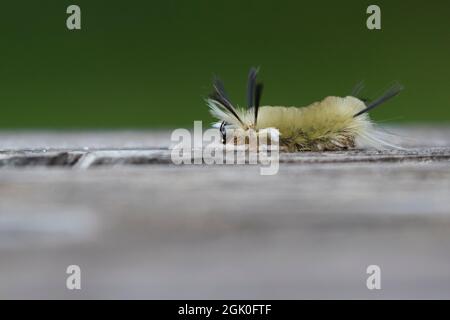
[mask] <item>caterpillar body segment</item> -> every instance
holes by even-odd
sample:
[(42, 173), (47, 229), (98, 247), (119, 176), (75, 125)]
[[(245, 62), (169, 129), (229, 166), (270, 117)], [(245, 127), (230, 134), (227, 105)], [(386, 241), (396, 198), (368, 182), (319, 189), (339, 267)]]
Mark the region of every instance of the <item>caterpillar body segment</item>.
[[(256, 69), (252, 68), (249, 74), (247, 90), (247, 109), (236, 108), (224, 94), (223, 84), (214, 85), (215, 92), (206, 100), (212, 115), (218, 120), (225, 143), (235, 143), (241, 139), (229, 138), (248, 134), (248, 130), (254, 130), (258, 136), (268, 134), (270, 141), (279, 143), (280, 149), (291, 152), (300, 151), (332, 151), (350, 149), (365, 145), (369, 145), (378, 149), (396, 146), (388, 142), (370, 119), (368, 111), (380, 105), (398, 94), (404, 88), (396, 83), (380, 97), (370, 102), (366, 102), (354, 96), (339, 97), (330, 96), (306, 106), (301, 107), (289, 106), (259, 106), (263, 85), (256, 82)], [(354, 90), (355, 95), (361, 91), (362, 83)]]

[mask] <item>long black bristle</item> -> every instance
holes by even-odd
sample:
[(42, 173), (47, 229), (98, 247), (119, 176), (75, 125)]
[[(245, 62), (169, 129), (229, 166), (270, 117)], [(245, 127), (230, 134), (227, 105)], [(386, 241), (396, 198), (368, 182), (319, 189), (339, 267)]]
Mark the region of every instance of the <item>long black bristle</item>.
[(253, 107), (255, 103), (255, 99), (256, 79), (258, 70), (256, 68), (252, 67), (249, 72), (248, 78), (247, 89), (247, 106), (249, 109)]
[(244, 125), (243, 121), (240, 118), (232, 104), (227, 97), (227, 95), (225, 91), (224, 86), (221, 80), (217, 78), (215, 78), (213, 84), (214, 90), (213, 94), (210, 95), (210, 98), (217, 101), (221, 104), (229, 111), (230, 111), (241, 124)]
[(263, 83), (258, 83), (257, 85), (256, 83), (255, 94), (255, 109), (254, 113), (255, 117), (254, 122), (255, 127), (256, 127), (258, 115), (262, 93), (263, 87)]
[(350, 95), (354, 97), (360, 98), (359, 97), (360, 94), (364, 88), (364, 81), (362, 80), (354, 86)]
[(220, 94), (222, 96), (228, 101), (230, 101), (230, 100), (226, 91), (223, 83), (221, 79), (216, 76), (214, 78), (213, 84), (215, 88)]
[(360, 111), (352, 117), (356, 117), (362, 114), (367, 112), (372, 109), (382, 104), (393, 97), (400, 93), (404, 88), (401, 84), (397, 83), (396, 83), (390, 87), (384, 94), (375, 100), (369, 103), (366, 108)]

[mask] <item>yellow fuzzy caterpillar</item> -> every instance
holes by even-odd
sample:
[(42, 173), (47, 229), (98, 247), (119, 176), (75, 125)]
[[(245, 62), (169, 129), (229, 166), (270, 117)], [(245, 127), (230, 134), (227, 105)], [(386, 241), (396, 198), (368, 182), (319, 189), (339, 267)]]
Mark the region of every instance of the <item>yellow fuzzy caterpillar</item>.
[[(236, 143), (235, 139), (227, 139), (228, 132), (232, 131), (234, 137), (245, 134), (250, 130), (254, 130), (259, 134), (268, 134), (272, 141), (277, 140), (281, 148), (287, 151), (323, 151), (340, 150), (354, 148), (360, 142), (371, 145), (375, 147), (392, 146), (389, 142), (382, 140), (369, 117), (367, 111), (381, 104), (399, 93), (403, 88), (399, 85), (395, 85), (379, 98), (367, 104), (354, 96), (339, 97), (331, 96), (322, 100), (303, 107), (259, 106), (262, 89), (262, 83), (256, 83), (256, 69), (252, 68), (249, 74), (247, 94), (248, 108), (244, 109), (235, 108), (231, 103), (226, 94), (222, 83), (217, 78), (214, 83), (214, 92), (207, 101), (212, 115), (221, 121), (218, 124), (222, 133), (224, 143)], [(361, 88), (354, 92), (355, 96)]]

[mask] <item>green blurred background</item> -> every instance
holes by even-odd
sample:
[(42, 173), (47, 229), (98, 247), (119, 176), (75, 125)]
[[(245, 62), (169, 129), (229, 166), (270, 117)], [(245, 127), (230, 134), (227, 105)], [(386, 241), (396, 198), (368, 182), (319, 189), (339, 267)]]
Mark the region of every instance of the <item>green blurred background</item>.
[[(330, 95), (347, 95), (358, 81), (365, 80), (366, 88), (364, 95), (372, 99), (396, 79), (407, 87), (398, 98), (371, 113), (376, 120), (394, 122), (444, 122), (450, 120), (450, 22), (450, 1), (340, 1), (198, 0), (133, 1), (53, 0), (2, 2), (0, 24), (1, 34), (0, 55), (0, 128), (138, 128), (192, 126), (192, 120), (212, 121), (202, 99), (210, 92), (210, 83), (214, 73), (221, 76), (234, 102), (244, 105), (247, 72), (250, 66), (261, 66), (260, 76), (266, 84), (262, 104), (304, 105)], [(382, 12), (382, 31), (373, 31), (366, 29), (366, 7), (371, 4), (379, 4)], [(82, 31), (69, 31), (66, 27), (66, 7), (71, 4), (80, 5), (82, 14)]]

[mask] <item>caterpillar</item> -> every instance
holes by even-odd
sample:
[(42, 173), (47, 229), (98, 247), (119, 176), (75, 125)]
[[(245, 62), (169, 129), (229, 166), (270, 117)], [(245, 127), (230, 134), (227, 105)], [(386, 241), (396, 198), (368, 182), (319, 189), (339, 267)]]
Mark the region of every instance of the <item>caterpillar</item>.
[(256, 132), (257, 137), (267, 135), (271, 143), (278, 142), (281, 150), (290, 152), (303, 151), (336, 151), (356, 148), (361, 145), (369, 145), (379, 149), (386, 147), (397, 147), (386, 140), (369, 117), (368, 112), (397, 95), (404, 87), (397, 83), (392, 86), (378, 98), (369, 102), (358, 96), (363, 87), (362, 83), (358, 84), (349, 96), (341, 97), (329, 96), (318, 102), (302, 107), (288, 106), (260, 106), (263, 84), (257, 81), (258, 68), (251, 68), (248, 75), (247, 90), (247, 109), (242, 109), (232, 104), (225, 90), (222, 81), (216, 77), (213, 82), (213, 93), (206, 99), (211, 115), (220, 121), (213, 126), (220, 129), (223, 144), (236, 144), (236, 137), (245, 136), (250, 131)]

